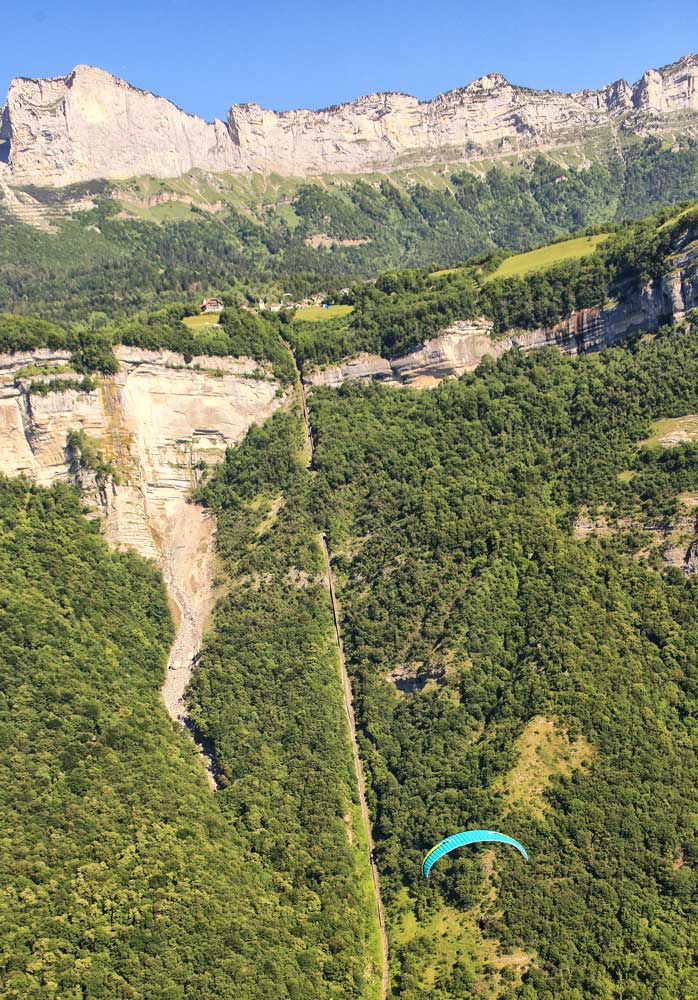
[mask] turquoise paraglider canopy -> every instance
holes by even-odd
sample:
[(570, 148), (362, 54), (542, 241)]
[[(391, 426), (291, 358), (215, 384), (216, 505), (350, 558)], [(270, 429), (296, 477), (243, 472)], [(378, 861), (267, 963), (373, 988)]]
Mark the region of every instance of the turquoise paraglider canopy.
[(506, 835), (495, 831), (485, 830), (471, 830), (460, 832), (444, 839), (431, 849), (424, 859), (422, 868), (424, 876), (428, 878), (432, 866), (443, 856), (460, 847), (471, 844), (483, 842), (495, 842), (507, 844), (516, 848), (527, 861), (528, 853), (521, 843)]

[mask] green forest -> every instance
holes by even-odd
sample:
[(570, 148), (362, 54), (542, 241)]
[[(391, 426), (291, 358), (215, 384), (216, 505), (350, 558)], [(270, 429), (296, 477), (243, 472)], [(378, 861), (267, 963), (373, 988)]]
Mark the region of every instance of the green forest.
[[(669, 566), (622, 527), (582, 542), (572, 527), (582, 506), (667, 517), (647, 493), (652, 480), (657, 498), (698, 487), (692, 451), (668, 469), (659, 450), (637, 448), (656, 417), (694, 412), (698, 404), (698, 327), (570, 361), (551, 349), (527, 357), (515, 353), (428, 393), (351, 385), (312, 393), (311, 415), (316, 437), (317, 507), (330, 540), (343, 608), (343, 631), (358, 702), (364, 760), (369, 768), (380, 866), (397, 946), (391, 955), (395, 996), (457, 998), (468, 990), (508, 998), (689, 998), (698, 990), (696, 921), (698, 840), (696, 733), (696, 580)], [(516, 745), (532, 720), (543, 717), (587, 748), (583, 764), (545, 784), (539, 804), (517, 795), (507, 782), (517, 763)], [(475, 851), (440, 862), (427, 884), (420, 876), (421, 857), (440, 837), (465, 827), (504, 829), (529, 846), (529, 864), (503, 853), (486, 869)], [(436, 938), (418, 930), (433, 925), (441, 907), (478, 921), (456, 958), (448, 951), (448, 931)], [(517, 966), (484, 960), (481, 936), (497, 941), (502, 953), (529, 957)], [(412, 911), (418, 931), (401, 946)], [(617, 478), (633, 467), (654, 475)]]
[(134, 312), (131, 316), (95, 319), (90, 323), (74, 323), (0, 311), (0, 350), (9, 351), (47, 347), (68, 352), (75, 371), (113, 373), (118, 366), (112, 348), (116, 344), (177, 351), (189, 362), (193, 356), (246, 355), (264, 362), (282, 384), (291, 384), (296, 374), (287, 343), (300, 367), (331, 363), (364, 350), (390, 358), (417, 347), (456, 319), (491, 319), (495, 337), (512, 328), (531, 329), (556, 323), (576, 309), (588, 308), (631, 293), (675, 267), (676, 256), (698, 236), (698, 208), (695, 202), (684, 202), (645, 218), (618, 226), (591, 254), (519, 276), (500, 277), (494, 272), (506, 255), (499, 250), (454, 269), (407, 269), (383, 272), (370, 282), (357, 282), (346, 292), (353, 306), (350, 314), (319, 323), (303, 321), (291, 311), (253, 313), (242, 309), (232, 292), (224, 295), (225, 308), (218, 323), (195, 331), (182, 321), (199, 313), (200, 303), (191, 298)]
[(253, 855), (273, 864), (276, 879), (284, 886), (286, 903), (303, 926), (308, 962), (320, 966), (327, 984), (323, 993), (318, 983), (314, 996), (375, 997), (380, 964), (373, 898), (343, 707), (329, 597), (310, 498), (311, 481), (302, 456), (302, 424), (297, 414), (280, 413), (261, 429), (252, 429), (238, 449), (231, 451), (201, 491), (199, 499), (218, 514), (218, 547), (232, 588), (216, 610), (213, 633), (205, 647), (191, 687), (191, 717), (198, 730), (212, 740), (221, 774), (217, 800)]
[[(116, 345), (180, 352), (184, 360), (246, 355), (260, 363), (252, 378), (277, 378), (279, 409), (207, 470), (190, 499), (216, 518), (215, 606), (187, 695), (191, 727), (215, 758), (215, 794), (189, 733), (171, 722), (159, 695), (175, 628), (161, 572), (132, 552), (112, 552), (74, 486), (0, 477), (0, 992), (3, 1000), (380, 1000), (381, 943), (321, 538), (331, 555), (389, 941), (391, 999), (398, 1000), (694, 1000), (698, 995), (698, 559), (698, 428), (665, 447), (666, 426), (698, 415), (698, 314), (574, 359), (551, 349), (486, 358), (475, 371), (426, 391), (352, 382), (309, 392), (306, 426), (299, 374), (364, 349), (389, 357), (409, 350), (457, 319), (488, 317), (494, 334), (557, 322), (573, 310), (627, 297), (666, 274), (698, 236), (698, 151), (691, 140), (672, 151), (649, 139), (626, 150), (625, 161), (577, 171), (539, 159), (524, 169), (452, 174), (448, 189), (366, 182), (300, 185), (287, 208), (158, 223), (123, 218), (110, 198), (48, 232), (0, 222), (0, 353), (50, 348), (62, 363), (26, 389), (26, 405), (63, 387), (82, 397), (118, 371)], [(607, 234), (594, 253), (508, 278), (495, 273), (506, 256), (569, 233)], [(243, 311), (259, 294), (318, 292), (354, 307), (346, 316), (310, 324), (288, 313)], [(440, 860), (425, 881), (421, 859), (441, 838), (468, 827), (500, 829), (526, 844), (530, 861), (504, 849), (468, 848)], [(119, 474), (99, 438), (69, 429), (65, 457), (119, 487)], [(224, 297), (219, 321), (197, 329), (186, 323), (211, 289)], [(318, 231), (360, 244), (313, 248), (306, 241)]]
[[(689, 135), (668, 149), (657, 137), (631, 142), (620, 157), (597, 160), (587, 169), (567, 168), (541, 157), (514, 167), (492, 165), (482, 175), (454, 167), (445, 169), (434, 182), (379, 178), (299, 184), (287, 201), (258, 201), (213, 215), (194, 204), (182, 220), (156, 222), (139, 218), (124, 218), (118, 192), (99, 182), (66, 190), (65, 195), (92, 197), (97, 207), (56, 222), (56, 232), (47, 232), (0, 216), (0, 311), (28, 313), (63, 322), (97, 324), (153, 305), (216, 291), (233, 293), (238, 298), (287, 293), (294, 299), (316, 292), (328, 294), (389, 269), (449, 267), (500, 248), (515, 253), (589, 226), (613, 226), (698, 196), (698, 146)], [(50, 208), (63, 196), (59, 190), (32, 188), (27, 192)], [(322, 233), (332, 245), (312, 246), (312, 236)]]
[[(221, 758), (231, 784), (214, 799), (207, 788), (192, 740), (183, 731), (175, 732), (158, 695), (173, 631), (162, 582), (154, 566), (134, 555), (109, 553), (96, 525), (84, 518), (78, 492), (64, 485), (42, 490), (21, 479), (0, 480), (0, 740), (2, 769), (0, 823), (0, 995), (5, 1000), (98, 1000), (192, 1000), (374, 997), (364, 957), (371, 928), (355, 857), (345, 834), (344, 812), (353, 817), (350, 771), (327, 632), (329, 611), (320, 589), (297, 594), (296, 603), (248, 610), (248, 616), (296, 613), (295, 643), (284, 669), (291, 673), (313, 647), (316, 659), (305, 662), (295, 685), (295, 699), (284, 705), (282, 677), (275, 696), (261, 683), (249, 691), (250, 706), (231, 744), (221, 740)], [(222, 628), (209, 655), (219, 657), (209, 679), (213, 690), (223, 662), (227, 672), (246, 654)], [(281, 749), (279, 722), (285, 713), (301, 759)], [(269, 644), (246, 669), (264, 663), (275, 672), (279, 646)], [(222, 726), (236, 703), (235, 689), (218, 707)], [(239, 744), (246, 730), (249, 742), (244, 755)], [(270, 727), (266, 746), (260, 719)], [(277, 788), (287, 789), (283, 810)], [(245, 777), (235, 785), (233, 767)]]
[(495, 336), (511, 329), (531, 329), (554, 324), (576, 310), (598, 305), (626, 296), (675, 267), (676, 252), (685, 249), (698, 237), (698, 208), (691, 201), (617, 228), (593, 253), (520, 276), (498, 277), (495, 272), (504, 255), (496, 252), (457, 269), (387, 271), (373, 282), (357, 285), (352, 289), (353, 313), (325, 324), (293, 323), (287, 335), (301, 364), (335, 362), (355, 352), (366, 351), (390, 358), (405, 353), (437, 334), (455, 319), (491, 319)]

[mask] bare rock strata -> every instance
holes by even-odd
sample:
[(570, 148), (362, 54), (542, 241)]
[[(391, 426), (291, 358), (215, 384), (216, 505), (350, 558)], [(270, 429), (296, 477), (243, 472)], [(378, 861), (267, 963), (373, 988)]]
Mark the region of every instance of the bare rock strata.
[(376, 355), (362, 354), (339, 364), (305, 372), (303, 381), (309, 386), (337, 386), (348, 380), (377, 380), (388, 384), (421, 387), (474, 370), (487, 355), (496, 358), (513, 347), (527, 351), (547, 347), (557, 347), (564, 354), (576, 355), (609, 346), (635, 332), (656, 330), (661, 324), (681, 322), (689, 312), (698, 309), (698, 245), (693, 244), (674, 260), (675, 268), (658, 281), (636, 288), (624, 289), (619, 301), (577, 311), (556, 325), (530, 330), (513, 330), (498, 338), (492, 337), (492, 324), (486, 319), (457, 321), (414, 351), (404, 356), (388, 359)]
[(680, 129), (697, 128), (691, 115), (698, 115), (698, 56), (690, 55), (659, 70), (648, 70), (634, 87), (621, 80), (598, 91), (588, 90), (567, 94), (517, 87), (496, 72), (426, 102), (400, 93), (379, 93), (323, 110), (270, 111), (255, 104), (232, 104), (226, 119), (210, 122), (186, 113), (167, 100), (138, 89), (98, 68), (81, 65), (65, 76), (52, 79), (14, 79), (0, 114), (0, 181), (14, 185), (60, 186), (102, 178), (115, 179), (146, 175), (164, 178), (176, 177), (194, 170), (298, 176), (348, 172), (387, 171), (415, 164), (466, 161), (580, 144), (578, 138), (602, 130), (610, 139), (622, 131), (660, 130), (681, 118)]
[[(178, 627), (161, 696), (169, 713), (178, 723), (186, 723), (185, 691), (213, 602), (212, 571), (215, 525), (214, 517), (188, 499), (201, 474), (201, 462), (211, 465), (221, 460), (227, 446), (240, 440), (252, 424), (263, 421), (282, 403), (275, 381), (252, 375), (259, 363), (246, 359), (215, 359), (216, 373), (204, 369), (213, 363), (211, 358), (194, 358), (188, 365), (180, 355), (117, 347), (120, 364), (118, 375), (102, 377), (96, 390), (84, 393), (73, 388), (41, 394), (31, 392), (31, 384), (43, 376), (21, 377), (25, 366), (54, 366), (68, 363), (68, 355), (43, 350), (0, 356), (0, 472), (9, 475), (24, 474), (44, 485), (77, 477), (92, 510), (103, 518), (106, 537), (115, 549), (133, 548), (160, 564)], [(88, 470), (75, 471), (65, 442), (71, 429), (101, 440), (104, 454), (119, 472), (119, 482), (101, 480)]]

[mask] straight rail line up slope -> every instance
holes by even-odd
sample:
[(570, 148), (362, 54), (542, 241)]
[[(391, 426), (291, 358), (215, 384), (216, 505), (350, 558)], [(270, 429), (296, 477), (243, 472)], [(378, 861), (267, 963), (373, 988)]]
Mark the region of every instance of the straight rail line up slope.
[[(354, 765), (362, 819), (369, 850), (369, 861), (371, 870), (377, 916), (380, 930), (382, 958), (382, 973), (381, 994), (382, 1000), (387, 1000), (389, 985), (389, 961), (388, 940), (384, 909), (381, 894), (379, 874), (375, 860), (375, 849), (369, 812), (366, 797), (366, 783), (358, 743), (351, 685), (345, 659), (335, 589), (334, 575), (331, 566), (330, 552), (325, 534), (321, 533), (320, 538), (325, 564), (333, 616), (336, 643), (341, 672), (344, 708), (349, 727)], [(308, 462), (308, 467), (313, 463), (314, 445), (305, 389), (295, 356), (289, 344), (284, 342), (293, 359), (297, 374), (303, 416)]]
[(388, 992), (388, 977), (389, 969), (387, 932), (378, 871), (374, 858), (375, 845), (373, 839), (369, 812), (367, 805), (365, 780), (356, 733), (356, 727), (351, 686), (344, 655), (335, 591), (333, 573), (331, 567), (329, 550), (324, 532), (321, 537), (333, 613), (337, 647), (340, 662), (345, 711), (349, 725), (362, 818), (366, 833), (369, 849), (369, 857), (374, 888), (375, 900), (381, 935), (382, 959), (382, 999), (386, 1000)]

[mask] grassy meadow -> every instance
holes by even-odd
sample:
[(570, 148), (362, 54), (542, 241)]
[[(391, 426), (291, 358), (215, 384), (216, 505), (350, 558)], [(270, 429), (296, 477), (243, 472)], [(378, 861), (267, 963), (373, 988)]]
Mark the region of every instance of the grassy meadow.
[(593, 254), (601, 243), (608, 239), (609, 234), (601, 234), (592, 236), (586, 236), (551, 244), (534, 250), (507, 258), (486, 280), (492, 280), (496, 278), (506, 278), (526, 275), (534, 271), (543, 270), (567, 260), (578, 259)]

